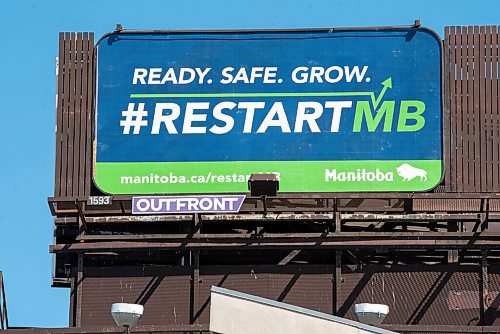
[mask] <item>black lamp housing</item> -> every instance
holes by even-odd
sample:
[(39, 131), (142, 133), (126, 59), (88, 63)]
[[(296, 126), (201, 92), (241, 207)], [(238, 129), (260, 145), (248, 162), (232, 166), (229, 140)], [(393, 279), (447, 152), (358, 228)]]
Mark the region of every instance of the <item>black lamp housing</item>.
[(279, 182), (276, 174), (270, 173), (259, 173), (255, 174), (251, 174), (250, 178), (248, 181), (248, 188), (250, 191), (251, 196), (276, 196), (279, 189)]

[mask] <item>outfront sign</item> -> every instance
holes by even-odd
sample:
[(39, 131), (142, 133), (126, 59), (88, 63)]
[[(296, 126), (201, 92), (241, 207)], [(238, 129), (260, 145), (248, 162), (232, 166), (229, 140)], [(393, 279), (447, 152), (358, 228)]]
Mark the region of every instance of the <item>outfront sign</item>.
[(426, 191), (438, 185), (442, 177), (441, 43), (438, 36), (424, 28), (393, 28), (388, 29), (319, 30), (301, 31), (114, 33), (105, 36), (97, 46), (97, 96), (94, 181), (101, 190), (114, 194), (189, 194), (246, 192), (248, 177), (254, 173), (277, 173), (281, 192), (410, 191)]
[(153, 214), (176, 213), (238, 213), (246, 196), (244, 195), (197, 195), (195, 196), (141, 196), (132, 198), (132, 214)]

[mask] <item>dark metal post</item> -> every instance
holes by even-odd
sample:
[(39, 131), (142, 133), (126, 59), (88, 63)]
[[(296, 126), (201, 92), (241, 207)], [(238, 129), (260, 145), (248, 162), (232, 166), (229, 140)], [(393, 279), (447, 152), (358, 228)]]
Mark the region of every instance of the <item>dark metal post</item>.
[(83, 268), (84, 254), (82, 253), (78, 253), (78, 265), (76, 279), (76, 306), (75, 304), (76, 312), (75, 327), (81, 327), (82, 308), (83, 294), (82, 288), (83, 278)]
[(481, 250), (481, 260), (480, 283), (480, 294), (479, 292), (480, 300), (480, 324), (483, 325), (485, 324), (485, 315), (489, 307), (489, 293), (488, 274), (488, 270), (487, 265), (488, 267), (487, 256), (487, 250)]
[(79, 220), (78, 219), (79, 225), (79, 230), (82, 235), (86, 233), (87, 229), (87, 225), (86, 221), (85, 216), (82, 209), (81, 204), (78, 200), (75, 200), (75, 204), (77, 208)]
[(333, 290), (333, 312), (335, 315), (339, 315), (338, 312), (339, 311), (341, 307), (340, 302), (340, 285), (342, 281), (341, 272), (341, 265), (342, 265), (341, 261), (342, 251), (340, 250), (336, 250), (335, 253), (335, 266)]
[(199, 305), (198, 300), (199, 287), (200, 279), (199, 269), (200, 265), (200, 251), (192, 251), (192, 263), (191, 263), (193, 270), (192, 274), (191, 289), (190, 321), (190, 324), (199, 323), (198, 319), (196, 315), (197, 315), (196, 307)]

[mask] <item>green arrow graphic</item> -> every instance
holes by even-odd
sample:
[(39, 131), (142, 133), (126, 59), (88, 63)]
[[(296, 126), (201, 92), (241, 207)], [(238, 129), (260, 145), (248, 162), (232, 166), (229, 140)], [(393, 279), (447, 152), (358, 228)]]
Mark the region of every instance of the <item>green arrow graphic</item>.
[(382, 82), (383, 88), (378, 97), (375, 98), (375, 92), (306, 92), (302, 93), (296, 92), (271, 92), (249, 93), (208, 93), (188, 94), (184, 93), (178, 94), (130, 94), (130, 98), (218, 98), (225, 97), (229, 98), (240, 97), (311, 97), (354, 96), (369, 96), (375, 109), (381, 101), (387, 89), (392, 87), (392, 80), (390, 76), (389, 78)]
[(374, 104), (374, 109), (376, 109), (378, 105), (381, 101), (385, 93), (388, 88), (392, 88), (392, 80), (390, 76), (389, 78), (382, 82), (383, 88), (378, 97), (374, 102), (372, 97), (373, 106)]

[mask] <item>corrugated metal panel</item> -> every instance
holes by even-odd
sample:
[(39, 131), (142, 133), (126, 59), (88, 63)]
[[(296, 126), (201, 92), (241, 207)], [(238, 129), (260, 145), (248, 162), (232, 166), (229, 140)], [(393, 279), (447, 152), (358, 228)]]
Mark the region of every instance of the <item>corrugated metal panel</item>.
[(490, 211), (500, 211), (500, 199), (491, 199), (489, 203), (489, 207)]
[(413, 210), (418, 211), (438, 211), (442, 212), (446, 211), (451, 212), (462, 212), (466, 211), (468, 212), (481, 211), (481, 199), (413, 199)]
[(161, 324), (177, 325), (189, 323), (189, 305), (191, 269), (187, 267), (87, 267), (84, 271), (84, 278), (82, 284), (81, 326), (113, 326), (114, 322), (110, 314), (111, 304), (117, 302), (136, 303), (144, 305), (145, 312), (140, 324), (146, 325)]
[(306, 272), (297, 268), (296, 272), (292, 275), (290, 274), (284, 275), (279, 273), (270, 275), (269, 289), (271, 296), (278, 296), (275, 300), (281, 301), (290, 304), (330, 314), (334, 311), (332, 308), (333, 304), (332, 300), (333, 292), (332, 274), (318, 273), (314, 274), (312, 268), (308, 268), (310, 272)]
[(419, 307), (425, 297), (427, 292), (431, 290), (439, 275), (435, 272), (379, 272), (367, 271), (361, 275), (357, 273), (342, 276), (345, 282), (350, 282), (346, 287), (342, 286), (341, 292), (343, 296), (348, 296), (347, 303), (342, 309), (346, 312), (345, 316), (353, 320), (356, 318), (354, 312), (354, 305), (358, 303), (381, 303), (389, 306), (390, 312), (384, 323), (389, 324), (404, 324), (416, 321), (421, 317), (425, 310), (419, 311)]
[[(453, 274), (443, 273), (448, 282), (443, 282), (443, 285), (420, 322), (420, 324), (427, 325), (443, 325), (447, 324), (464, 325), (476, 325), (480, 318), (479, 295), (470, 294), (470, 292), (478, 292), (479, 276), (478, 272), (454, 272)], [(464, 294), (470, 308), (460, 307), (455, 307), (449, 300), (450, 294), (456, 295), (459, 294)]]
[(367, 210), (386, 211), (394, 211), (399, 212), (403, 211), (404, 207), (404, 202), (400, 200), (390, 199), (381, 199), (359, 198), (354, 199), (339, 199), (337, 205), (339, 210), (346, 211), (363, 211)]
[(489, 281), (488, 283), (489, 287), (488, 301), (489, 307), (485, 311), (485, 325), (490, 326), (500, 326), (500, 265), (496, 265), (488, 267), (489, 273), (488, 277)]
[[(109, 312), (111, 304), (116, 302), (142, 303), (147, 311), (141, 321), (143, 325), (164, 324), (187, 324), (190, 320), (190, 306), (193, 302), (193, 318), (195, 323), (205, 324), (209, 322), (210, 288), (215, 285), (328, 313), (333, 313), (333, 266), (322, 265), (258, 266), (201, 266), (195, 299), (191, 292), (192, 267), (123, 267), (85, 268), (82, 285), (81, 326), (112, 326), (113, 322)], [(386, 324), (445, 325), (476, 326), (480, 318), (479, 279), (478, 268), (457, 265), (437, 266), (414, 265), (389, 267), (377, 265), (369, 265), (352, 271), (345, 266), (341, 275), (339, 316), (355, 320), (354, 304), (363, 302), (388, 304), (391, 310), (385, 321)], [(497, 317), (500, 304), (500, 266), (490, 266), (489, 285), (490, 307), (487, 312), (485, 325), (498, 325)]]
[(198, 295), (199, 304), (195, 308), (195, 319), (201, 323), (209, 323), (209, 303), (210, 289), (212, 285), (218, 286), (254, 295), (300, 306), (332, 314), (332, 279), (333, 266), (294, 265), (286, 266), (206, 266), (200, 268), (200, 281)]
[[(374, 268), (362, 270), (364, 272), (347, 273), (341, 274), (344, 282), (341, 286), (342, 304), (340, 315), (355, 320), (354, 307), (355, 303), (380, 303), (389, 305), (390, 311), (384, 323), (388, 324), (455, 325), (475, 325), (479, 320), (479, 300), (469, 300), (470, 308), (452, 309), (448, 295), (473, 291), (478, 297), (478, 272), (433, 271), (425, 270), (423, 266), (412, 266), (402, 271), (379, 270)], [(455, 270), (460, 270), (456, 265)]]

